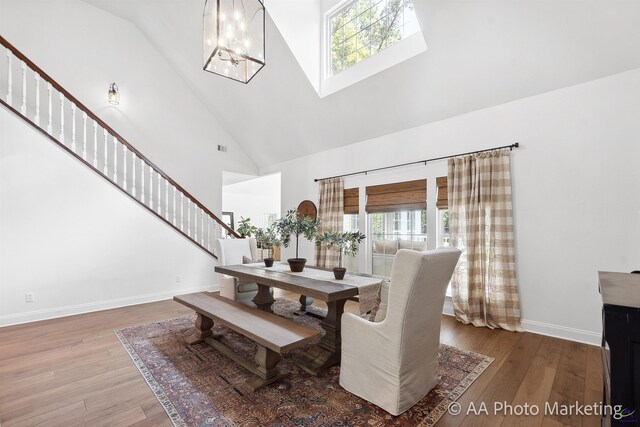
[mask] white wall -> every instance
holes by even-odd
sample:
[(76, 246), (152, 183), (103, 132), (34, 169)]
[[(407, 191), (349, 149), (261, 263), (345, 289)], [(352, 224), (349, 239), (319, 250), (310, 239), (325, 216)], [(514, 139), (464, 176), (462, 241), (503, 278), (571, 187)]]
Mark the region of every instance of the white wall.
[[(277, 165), (261, 172), (282, 171), (282, 210), (291, 208), (304, 199), (318, 200), (316, 178), (521, 142), (521, 147), (512, 153), (517, 266), (522, 309), (523, 326), (528, 330), (596, 344), (601, 328), (601, 303), (597, 286), (597, 270), (606, 270), (627, 272), (640, 267), (640, 170), (637, 166), (640, 153), (638, 118), (640, 114), (640, 69), (631, 71), (407, 130)], [(429, 179), (429, 232), (433, 237), (435, 230), (435, 177), (446, 174), (446, 161), (420, 166), (345, 178), (345, 187), (424, 178)], [(305, 243), (302, 255), (313, 260), (313, 246)], [(291, 252), (291, 247), (282, 255), (285, 259)]]
[(280, 218), (281, 197), (280, 193), (281, 189), (281, 183), (280, 174), (272, 174), (241, 182), (224, 186), (222, 194), (222, 208), (224, 212), (234, 212), (234, 219), (236, 230), (241, 217), (252, 219), (249, 223), (259, 228), (267, 226), (265, 219), (265, 214), (275, 213)]
[[(211, 257), (122, 193), (21, 120), (0, 106), (0, 326), (168, 298), (178, 294), (217, 288), (217, 280), (213, 271), (215, 264)], [(26, 292), (32, 292), (36, 298), (33, 303), (25, 303)], [(182, 276), (179, 284), (176, 276)]]
[[(212, 259), (140, 207), (45, 140), (0, 107), (1, 206), (0, 211), (0, 325), (8, 324), (164, 298), (191, 290), (216, 287)], [(215, 213), (221, 210), (222, 169), (256, 175), (257, 168), (194, 93), (142, 34), (130, 23), (79, 0), (0, 0), (0, 33), (124, 137), (177, 182)], [(107, 89), (113, 80), (120, 86), (121, 102), (117, 108), (107, 104)], [(25, 292), (34, 292), (35, 303), (25, 304)], [(227, 145), (228, 153), (217, 152), (217, 144)]]
[[(257, 166), (246, 155), (197, 96), (142, 34), (129, 22), (79, 0), (0, 0), (0, 33), (14, 45), (182, 186), (215, 213), (221, 210), (221, 169), (256, 174)], [(107, 103), (107, 93), (110, 82), (116, 82), (120, 89), (121, 101), (116, 108)], [(228, 146), (227, 153), (217, 152), (217, 144)]]

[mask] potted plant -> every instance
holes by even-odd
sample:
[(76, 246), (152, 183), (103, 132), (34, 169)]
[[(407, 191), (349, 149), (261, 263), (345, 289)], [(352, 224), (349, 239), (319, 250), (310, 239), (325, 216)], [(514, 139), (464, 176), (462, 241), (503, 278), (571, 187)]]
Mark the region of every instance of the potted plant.
[(241, 217), (241, 220), (237, 223), (239, 224), (236, 231), (239, 233), (242, 238), (250, 238), (252, 235), (256, 233), (257, 229), (256, 227), (250, 224), (250, 218), (246, 218)]
[(257, 229), (255, 233), (256, 237), (257, 244), (263, 249), (269, 250), (269, 256), (263, 259), (266, 267), (272, 267), (274, 263), (274, 259), (272, 255), (274, 246), (279, 246), (283, 243), (276, 229), (275, 223), (269, 226), (269, 227)]
[(337, 249), (339, 253), (339, 266), (333, 269), (334, 277), (338, 280), (343, 280), (347, 269), (343, 267), (343, 255), (354, 256), (358, 253), (359, 245), (366, 237), (366, 236), (358, 231), (350, 232), (339, 232), (328, 230), (319, 235), (316, 239), (316, 245), (320, 246), (324, 242), (328, 247)]
[(301, 235), (309, 240), (313, 240), (317, 233), (317, 229), (320, 224), (320, 220), (315, 220), (308, 216), (299, 216), (297, 209), (293, 209), (288, 211), (285, 216), (276, 222), (276, 228), (280, 234), (282, 239), (282, 245), (287, 248), (290, 243), (292, 236), (295, 236), (296, 254), (295, 258), (287, 259), (292, 272), (299, 272), (303, 271), (306, 261), (305, 257), (300, 259), (298, 249), (299, 238)]

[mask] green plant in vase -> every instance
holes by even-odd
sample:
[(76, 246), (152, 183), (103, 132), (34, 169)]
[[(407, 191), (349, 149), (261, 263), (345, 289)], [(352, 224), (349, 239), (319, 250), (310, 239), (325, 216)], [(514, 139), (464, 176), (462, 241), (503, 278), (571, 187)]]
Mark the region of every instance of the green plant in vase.
[(274, 263), (274, 259), (272, 255), (273, 247), (282, 245), (282, 240), (279, 235), (274, 223), (268, 227), (256, 229), (256, 233), (255, 231), (257, 244), (263, 249), (266, 249), (270, 251), (270, 257), (264, 258), (265, 266), (268, 267), (272, 267)]
[(256, 233), (257, 229), (258, 228), (250, 224), (250, 218), (246, 218), (241, 217), (240, 221), (238, 222), (238, 226), (236, 230), (241, 237), (244, 238), (249, 238), (254, 234)]
[(344, 277), (347, 269), (343, 267), (343, 256), (353, 256), (357, 255), (359, 248), (359, 244), (367, 237), (358, 231), (350, 232), (338, 232), (330, 230), (325, 231), (316, 238), (316, 245), (326, 244), (330, 248), (335, 248), (339, 254), (339, 266), (333, 269), (335, 279), (342, 280)]
[(317, 229), (320, 224), (320, 220), (315, 220), (308, 216), (299, 216), (297, 209), (287, 211), (283, 218), (276, 221), (276, 230), (280, 233), (282, 240), (282, 246), (288, 247), (293, 237), (295, 237), (296, 256), (287, 260), (289, 264), (291, 271), (296, 272), (302, 272), (306, 263), (306, 258), (299, 258), (299, 237), (302, 236), (309, 240), (314, 240), (317, 234)]

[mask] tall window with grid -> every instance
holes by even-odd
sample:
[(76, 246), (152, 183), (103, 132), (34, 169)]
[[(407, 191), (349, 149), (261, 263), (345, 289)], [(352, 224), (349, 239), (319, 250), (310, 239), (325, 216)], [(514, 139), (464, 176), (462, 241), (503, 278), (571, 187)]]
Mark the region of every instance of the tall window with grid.
[(420, 30), (415, 13), (412, 0), (349, 0), (342, 7), (330, 16), (328, 20), (329, 61), (328, 74), (332, 76), (395, 44)]

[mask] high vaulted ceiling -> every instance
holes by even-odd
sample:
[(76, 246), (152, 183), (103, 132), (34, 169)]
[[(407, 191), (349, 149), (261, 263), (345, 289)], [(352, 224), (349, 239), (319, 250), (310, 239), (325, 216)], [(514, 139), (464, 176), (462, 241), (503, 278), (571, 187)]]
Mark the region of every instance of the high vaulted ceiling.
[[(325, 98), (320, 98), (270, 17), (267, 18), (267, 65), (247, 86), (202, 71), (201, 61), (203, 0), (85, 0), (90, 3), (133, 23), (153, 44), (253, 159), (261, 167), (324, 150), (388, 134), (397, 131), (640, 67), (640, 0), (522, 0), (414, 0), (428, 51)], [(293, 2), (318, 0), (287, 0)], [(293, 12), (288, 19), (296, 20)], [(423, 141), (434, 145), (438, 141)]]

